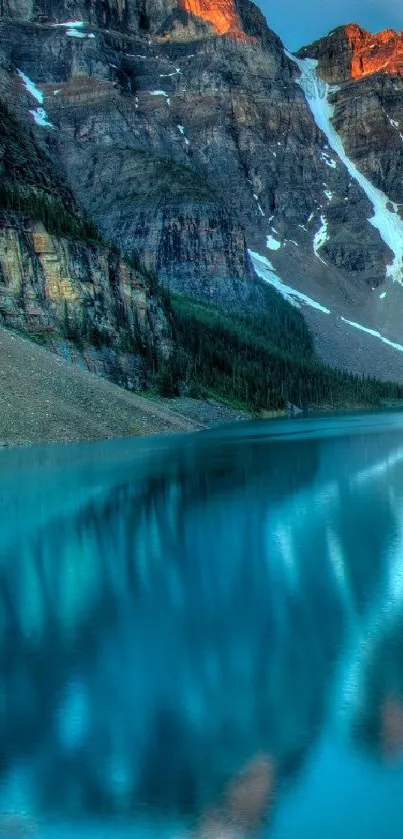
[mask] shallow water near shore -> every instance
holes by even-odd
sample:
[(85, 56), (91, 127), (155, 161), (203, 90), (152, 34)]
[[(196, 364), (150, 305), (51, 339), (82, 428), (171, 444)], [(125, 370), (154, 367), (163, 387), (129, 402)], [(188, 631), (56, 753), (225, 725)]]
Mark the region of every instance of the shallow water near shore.
[[(186, 436), (89, 444), (57, 445), (0, 451), (0, 811), (47, 837), (196, 837), (217, 810), (233, 824), (234, 788), (240, 801), (245, 768), (260, 760), (269, 768), (264, 810), (254, 822), (237, 813), (240, 834), (284, 839), (400, 837), (403, 823), (403, 414), (382, 413), (251, 423)], [(217, 828), (209, 827), (211, 839), (218, 837)]]

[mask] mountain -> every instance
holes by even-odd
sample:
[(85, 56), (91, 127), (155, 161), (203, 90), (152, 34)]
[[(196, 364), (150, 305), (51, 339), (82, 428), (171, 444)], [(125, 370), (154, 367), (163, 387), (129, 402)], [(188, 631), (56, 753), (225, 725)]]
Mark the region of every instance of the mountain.
[[(146, 273), (156, 274), (161, 285), (229, 314), (257, 316), (276, 307), (275, 295), (267, 296), (267, 283), (302, 312), (314, 338), (315, 352), (327, 364), (384, 379), (403, 379), (403, 347), (401, 333), (403, 226), (399, 213), (399, 91), (399, 35), (379, 35), (371, 48), (367, 33), (355, 26), (343, 27), (292, 57), (250, 0), (63, 0), (0, 0), (0, 96), (7, 113), (31, 147), (30, 165), (20, 172), (18, 156), (3, 160), (3, 216), (0, 241), (3, 254), (12, 252), (12, 269), (0, 252), (4, 304), (0, 310), (6, 325), (13, 325), (10, 306), (21, 304), (21, 283), (9, 281), (15, 266), (28, 265), (29, 293), (41, 311), (58, 310), (58, 323), (63, 322), (66, 300), (77, 320), (70, 290), (60, 282), (44, 280), (44, 263), (74, 286), (81, 276), (77, 299), (92, 300), (87, 308), (97, 328), (112, 334), (113, 365), (101, 339), (92, 367), (127, 386), (144, 386), (146, 370), (136, 376), (119, 343), (118, 312), (137, 312), (134, 320), (149, 324), (145, 342), (168, 359), (172, 325), (158, 290), (148, 289)], [(70, 219), (63, 233), (70, 243), (48, 242), (45, 213), (37, 207), (38, 192), (52, 202), (53, 221), (62, 205)], [(71, 217), (87, 240), (79, 257), (71, 241)], [(40, 273), (41, 303), (30, 288), (30, 278)], [(46, 259), (35, 243), (45, 234)], [(44, 228), (33, 237), (32, 215)], [(117, 261), (129, 280), (115, 278)], [(15, 186), (24, 197), (24, 206), (16, 205)], [(106, 273), (96, 282), (94, 262)], [(33, 324), (24, 307), (23, 329)], [(135, 254), (131, 269), (121, 256)], [(35, 214), (26, 196), (35, 196)], [(22, 209), (28, 231), (20, 228)], [(372, 54), (381, 56), (372, 66)]]

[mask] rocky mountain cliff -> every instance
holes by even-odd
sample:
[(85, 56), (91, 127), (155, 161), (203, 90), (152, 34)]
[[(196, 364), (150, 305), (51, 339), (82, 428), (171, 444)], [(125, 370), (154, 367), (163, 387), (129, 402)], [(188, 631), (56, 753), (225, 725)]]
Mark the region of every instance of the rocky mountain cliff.
[(132, 261), (126, 262), (115, 247), (107, 246), (100, 241), (96, 230), (82, 214), (60, 171), (56, 169), (51, 159), (37, 144), (34, 137), (23, 133), (22, 126), (5, 107), (0, 105), (0, 164), (3, 176), (0, 185), (0, 322), (10, 328), (28, 334), (36, 340), (45, 343), (61, 355), (130, 389), (139, 389), (145, 385), (152, 363), (157, 357), (168, 358), (172, 351), (171, 329), (157, 290), (147, 276)]
[(301, 51), (300, 57), (311, 56), (318, 61), (318, 74), (325, 81), (338, 86), (338, 90), (332, 90), (333, 121), (348, 156), (370, 180), (376, 186), (384, 192), (393, 203), (403, 204), (403, 101), (403, 34), (389, 30), (373, 35), (354, 24), (336, 30), (326, 38)]
[[(399, 128), (399, 36), (376, 36), (373, 46), (359, 27), (344, 27), (294, 57), (288, 54), (255, 5), (247, 0), (78, 0), (0, 0), (0, 96), (35, 134), (36, 142), (63, 176), (74, 200), (96, 224), (105, 240), (115, 242), (125, 251), (132, 252), (170, 288), (227, 309), (259, 311), (266, 303), (253, 269), (302, 310), (315, 336), (317, 349), (326, 361), (360, 372), (403, 378), (403, 363), (400, 321), (402, 266), (395, 245), (399, 237), (400, 157), (403, 148)], [(383, 225), (368, 223), (374, 212), (373, 185), (383, 190), (386, 214)], [(318, 61), (317, 74), (307, 71), (306, 57)], [(322, 122), (326, 104), (327, 123)]]

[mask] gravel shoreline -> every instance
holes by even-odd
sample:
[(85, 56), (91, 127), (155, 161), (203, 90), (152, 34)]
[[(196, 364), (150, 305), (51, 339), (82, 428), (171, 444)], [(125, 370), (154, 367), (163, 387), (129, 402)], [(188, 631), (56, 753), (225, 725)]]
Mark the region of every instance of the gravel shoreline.
[(221, 423), (248, 419), (248, 415), (211, 401), (204, 402), (186, 397), (166, 400), (152, 399), (131, 393), (91, 373), (82, 370), (47, 350), (5, 329), (0, 327), (0, 446), (8, 446), (55, 442), (87, 441), (132, 436), (189, 432), (208, 428)]

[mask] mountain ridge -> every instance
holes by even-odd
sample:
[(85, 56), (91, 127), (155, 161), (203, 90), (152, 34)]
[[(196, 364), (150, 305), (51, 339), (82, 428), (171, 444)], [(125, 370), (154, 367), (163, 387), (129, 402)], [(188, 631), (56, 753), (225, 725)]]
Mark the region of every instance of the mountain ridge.
[[(3, 1), (0, 6), (0, 96), (34, 133), (36, 142), (51, 159), (84, 216), (89, 218), (105, 241), (117, 243), (123, 253), (131, 253), (170, 290), (217, 306), (223, 311), (260, 312), (266, 305), (262, 281), (257, 280), (250, 254), (255, 253), (270, 263), (262, 279), (275, 287), (284, 297), (300, 307), (315, 337), (316, 351), (327, 362), (360, 373), (401, 380), (403, 376), (399, 309), (402, 304), (400, 281), (391, 283), (387, 276), (394, 254), (380, 227), (369, 223), (374, 204), (369, 190), (346, 163), (346, 157), (378, 188), (385, 188), (385, 213), (399, 213), (399, 195), (389, 188), (398, 179), (383, 138), (399, 140), (394, 110), (379, 107), (384, 123), (379, 135), (379, 154), (389, 155), (387, 166), (380, 167), (367, 140), (367, 156), (353, 148), (355, 136), (364, 136), (348, 111), (356, 84), (374, 102), (374, 91), (391, 96), (388, 74), (341, 82), (341, 89), (329, 91), (332, 124), (344, 144), (340, 155), (315, 119), (307, 93), (301, 85), (299, 62), (309, 57), (318, 61), (318, 77), (323, 75), (331, 42), (338, 46), (338, 32), (290, 57), (255, 5), (245, 0), (217, 3), (168, 0), (85, 2), (36, 3), (32, 0)], [(350, 48), (343, 28), (343, 38), (342, 61)]]

